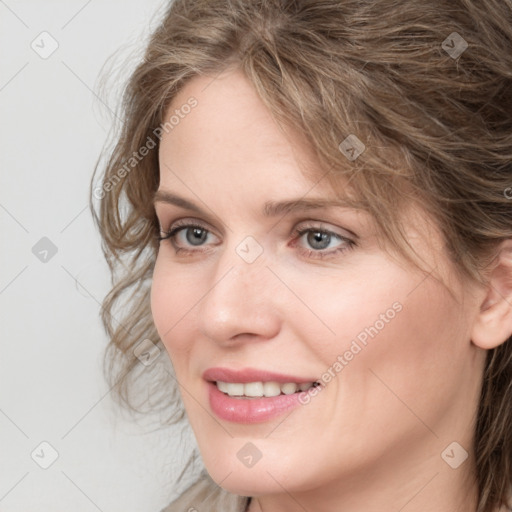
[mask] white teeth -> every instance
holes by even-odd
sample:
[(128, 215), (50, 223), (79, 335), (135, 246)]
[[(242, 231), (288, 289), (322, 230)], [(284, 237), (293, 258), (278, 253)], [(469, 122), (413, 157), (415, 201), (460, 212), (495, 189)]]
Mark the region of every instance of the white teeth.
[(243, 385), (244, 390), (244, 394), (245, 396), (254, 397), (259, 397), (263, 396), (263, 383), (261, 382), (254, 382), (252, 383), (247, 383)]
[(297, 389), (297, 384), (293, 383), (286, 383), (281, 386), (281, 389), (283, 393), (288, 395), (289, 394), (295, 393)]
[(219, 390), (224, 393), (227, 393), (227, 383), (219, 381), (216, 383)]
[(239, 383), (232, 383), (217, 381), (216, 384), (218, 389), (222, 392), (231, 396), (262, 397), (271, 397), (280, 395), (282, 393), (287, 395), (292, 394), (298, 391), (306, 391), (312, 387), (313, 387), (314, 383), (303, 383), (299, 384), (293, 383), (263, 382)]
[[(239, 396), (243, 395), (243, 384), (236, 384), (228, 383), (220, 381), (217, 381), (216, 384), (218, 389), (222, 392), (229, 395), (230, 396)], [(240, 390), (240, 386), (241, 388), (241, 393)]]
[(281, 389), (279, 383), (275, 382), (265, 382), (263, 385), (263, 393), (265, 397), (271, 397), (280, 395), (281, 391)]

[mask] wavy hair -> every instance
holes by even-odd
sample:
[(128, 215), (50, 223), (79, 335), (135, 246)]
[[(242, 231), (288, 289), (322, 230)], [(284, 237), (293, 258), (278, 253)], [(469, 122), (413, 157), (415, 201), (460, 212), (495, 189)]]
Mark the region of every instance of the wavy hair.
[[(412, 198), (420, 203), (438, 224), (454, 266), (462, 276), (483, 283), (499, 244), (512, 236), (512, 0), (260, 0), (172, 0), (149, 41), (143, 58), (128, 80), (121, 99), (121, 123), (104, 165), (97, 164), (92, 182), (102, 168), (101, 180), (91, 183), (90, 204), (112, 275), (112, 288), (103, 301), (102, 320), (110, 340), (105, 355), (105, 373), (120, 401), (133, 411), (160, 410), (164, 424), (184, 419), (184, 412), (170, 364), (142, 365), (136, 353), (142, 341), (163, 348), (152, 320), (149, 296), (152, 273), (157, 254), (159, 227), (151, 199), (159, 184), (158, 146), (161, 135), (173, 125), (164, 117), (173, 98), (195, 75), (214, 76), (231, 67), (241, 69), (283, 130), (293, 128), (304, 134), (335, 186), (341, 177), (349, 181), (356, 201), (372, 215), (385, 241), (407, 258), (412, 256), (400, 222), (401, 207)], [(477, 512), (490, 512), (505, 502), (512, 480), (512, 343), (510, 337), (503, 345), (488, 351), (475, 423), (474, 448), (479, 496)], [(354, 160), (344, 150), (344, 142), (356, 140), (364, 151)], [(240, 497), (223, 494), (223, 510), (241, 505)], [(197, 486), (182, 495), (179, 504), (198, 494)], [(203, 488), (208, 477), (203, 474), (197, 485)], [(215, 483), (208, 481), (207, 489), (215, 490)], [(212, 500), (206, 510), (216, 510)]]

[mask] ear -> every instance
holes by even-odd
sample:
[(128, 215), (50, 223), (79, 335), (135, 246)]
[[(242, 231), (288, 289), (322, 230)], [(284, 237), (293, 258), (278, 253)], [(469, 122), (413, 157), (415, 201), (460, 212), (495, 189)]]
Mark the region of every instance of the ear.
[(512, 334), (512, 239), (506, 239), (500, 246), (496, 257), (491, 264), (489, 270), (489, 278), (484, 299), (481, 304), (479, 313), (474, 323), (471, 338), (474, 344), (483, 349), (492, 349), (504, 343)]

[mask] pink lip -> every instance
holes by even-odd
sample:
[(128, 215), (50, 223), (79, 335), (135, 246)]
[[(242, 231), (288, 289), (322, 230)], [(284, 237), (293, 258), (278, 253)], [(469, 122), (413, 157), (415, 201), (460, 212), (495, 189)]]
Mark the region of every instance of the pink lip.
[(287, 395), (282, 394), (274, 397), (250, 398), (238, 398), (232, 397), (222, 392), (217, 388), (216, 381), (236, 383), (261, 382), (295, 383), (299, 384), (303, 383), (316, 382), (314, 378), (309, 379), (250, 368), (239, 370), (233, 370), (226, 368), (210, 368), (204, 372), (202, 376), (206, 382), (210, 407), (214, 414), (224, 420), (239, 423), (260, 423), (276, 417), (291, 409), (302, 404), (301, 397), (310, 393), (319, 393), (314, 387), (308, 390)]
[(289, 375), (280, 374), (264, 370), (260, 370), (252, 368), (247, 368), (240, 370), (235, 370), (227, 368), (215, 367), (206, 370), (202, 375), (205, 380), (210, 382), (214, 382), (218, 381), (232, 383), (267, 382), (273, 381), (280, 383), (295, 383), (299, 384), (304, 383), (315, 382), (317, 378), (307, 378)]
[(211, 382), (207, 382), (209, 401), (211, 409), (218, 417), (224, 420), (232, 422), (248, 424), (255, 423), (260, 423), (276, 417), (291, 409), (301, 405), (300, 397), (310, 392), (311, 390), (295, 393), (288, 395), (279, 395), (274, 397), (252, 398), (236, 398), (225, 394), (218, 389), (215, 383)]

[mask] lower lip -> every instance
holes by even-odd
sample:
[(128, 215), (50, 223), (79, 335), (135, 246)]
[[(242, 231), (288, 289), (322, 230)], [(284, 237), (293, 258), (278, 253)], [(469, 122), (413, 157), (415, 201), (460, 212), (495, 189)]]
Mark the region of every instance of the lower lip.
[(209, 393), (209, 400), (212, 411), (221, 419), (233, 422), (246, 424), (263, 422), (269, 420), (278, 416), (289, 410), (301, 405), (299, 398), (302, 393), (295, 393), (287, 395), (279, 395), (274, 397), (254, 398), (235, 398), (225, 394), (218, 389), (215, 383), (208, 381)]

